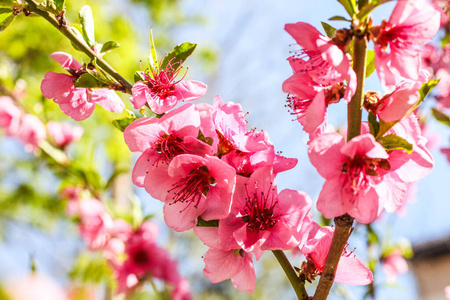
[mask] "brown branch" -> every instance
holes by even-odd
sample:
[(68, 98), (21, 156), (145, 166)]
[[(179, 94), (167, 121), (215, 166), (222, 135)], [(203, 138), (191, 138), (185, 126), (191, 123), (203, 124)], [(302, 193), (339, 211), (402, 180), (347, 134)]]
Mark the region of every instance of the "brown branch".
[(342, 216), (334, 218), (335, 224), (335, 230), (330, 248), (325, 264), (324, 269), (321, 275), (320, 280), (313, 298), (313, 300), (321, 300), (326, 299), (328, 295), (333, 284), (338, 264), (343, 251), (347, 243), (347, 241), (353, 229), (352, 225), (354, 219), (347, 214)]

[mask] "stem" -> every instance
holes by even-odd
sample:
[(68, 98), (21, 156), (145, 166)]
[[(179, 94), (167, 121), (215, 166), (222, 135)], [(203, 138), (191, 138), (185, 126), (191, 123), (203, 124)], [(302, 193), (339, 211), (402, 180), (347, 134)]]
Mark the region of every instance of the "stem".
[(279, 250), (272, 250), (273, 254), (274, 254), (289, 280), (296, 294), (298, 299), (302, 300), (304, 299), (308, 299), (308, 295), (305, 288), (305, 284), (304, 281), (301, 281), (293, 268), (290, 263), (283, 251)]
[(357, 87), (354, 95), (348, 105), (348, 122), (347, 141), (351, 140), (354, 137), (360, 135), (361, 125), (361, 120), (362, 110), (364, 98), (364, 89), (366, 73), (367, 40), (364, 35), (363, 37), (355, 37), (354, 42), (354, 63), (353, 68), (356, 74), (357, 78)]
[(347, 243), (347, 241), (353, 229), (352, 224), (354, 219), (347, 214), (342, 216), (334, 218), (335, 224), (335, 230), (330, 248), (325, 264), (324, 269), (321, 275), (320, 280), (313, 298), (313, 300), (319, 300), (326, 299), (328, 295), (333, 284), (338, 264), (343, 251)]
[(85, 42), (85, 41), (79, 38), (72, 32), (68, 26), (59, 22), (53, 15), (48, 12), (44, 10), (39, 9), (38, 4), (33, 0), (24, 0), (28, 3), (29, 7), (28, 6), (29, 11), (34, 13), (42, 17), (61, 32), (65, 36), (76, 46), (83, 52), (91, 59), (96, 59), (98, 65), (119, 83), (122, 87), (124, 92), (131, 94), (131, 89), (132, 85), (115, 70), (104, 60), (91, 49), (89, 47)]
[[(341, 256), (348, 239), (353, 229), (352, 224), (354, 219), (346, 213), (345, 215), (335, 218), (335, 230), (330, 248), (320, 280), (313, 299), (318, 300), (326, 299), (333, 284), (337, 267)], [(355, 37), (354, 42), (353, 68), (357, 77), (357, 89), (348, 106), (348, 126), (347, 139), (348, 141), (357, 136), (360, 135), (362, 107), (364, 98), (364, 87), (366, 71), (366, 60), (367, 40), (364, 34)], [(360, 4), (365, 2), (361, 0)]]

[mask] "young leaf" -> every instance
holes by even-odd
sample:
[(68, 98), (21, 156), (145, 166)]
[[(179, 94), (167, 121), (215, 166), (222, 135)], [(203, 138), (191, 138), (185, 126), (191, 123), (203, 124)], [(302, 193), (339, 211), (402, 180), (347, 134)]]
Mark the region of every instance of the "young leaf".
[(113, 119), (112, 124), (117, 128), (123, 132), (125, 132), (124, 131), (128, 125), (130, 125), (133, 121), (137, 119), (136, 117), (128, 116), (124, 116), (124, 117)]
[(366, 62), (366, 78), (368, 78), (375, 70), (375, 54), (374, 50), (369, 50), (367, 51)]
[(385, 149), (386, 150), (395, 150), (402, 149), (406, 151), (409, 155), (412, 152), (413, 148), (412, 144), (411, 144), (406, 140), (394, 134), (390, 134), (385, 136), (384, 136), (377, 140)]
[(354, 0), (338, 0), (338, 2), (339, 2), (343, 5), (347, 12), (352, 18), (356, 13), (356, 4)]
[(154, 43), (152, 31), (152, 27), (150, 30), (150, 43), (151, 49), (149, 58), (149, 62), (150, 68), (153, 74), (153, 67), (151, 66), (155, 66), (157, 69), (158, 63), (158, 62), (156, 50)]
[(101, 53), (105, 53), (110, 51), (114, 49), (119, 47), (121, 45), (114, 41), (109, 41), (104, 44), (103, 45), (100, 51)]
[(193, 53), (197, 45), (198, 44), (194, 44), (187, 42), (186, 42), (175, 46), (175, 47), (172, 52), (166, 54), (163, 60), (161, 65), (161, 69), (165, 69), (169, 63), (170, 63), (172, 67), (172, 71), (176, 71), (177, 69), (181, 67), (182, 63)]
[(82, 75), (74, 82), (74, 86), (78, 88), (105, 88), (109, 87), (109, 85), (103, 81), (102, 81), (97, 78), (91, 73), (86, 73)]
[(326, 34), (329, 38), (333, 38), (335, 36), (336, 28), (335, 28), (332, 26), (324, 22), (321, 22), (322, 26), (324, 29), (326, 33)]
[(55, 3), (58, 10), (58, 11), (62, 11), (64, 8), (65, 4), (65, 0), (54, 0)]
[(440, 79), (438, 77), (438, 79), (427, 81), (429, 82), (424, 83), (419, 91), (420, 95), (420, 101), (416, 104), (415, 108), (420, 104), (436, 85), (439, 83)]
[(380, 125), (377, 121), (376, 116), (371, 112), (369, 112), (368, 120), (370, 131), (370, 132), (373, 136), (377, 136), (378, 133), (380, 129)]
[(141, 71), (136, 71), (134, 75), (134, 79), (135, 83), (139, 81), (145, 81), (145, 79), (143, 75), (143, 72)]
[(5, 14), (0, 14), (0, 32), (1, 32), (7, 28), (12, 22), (15, 18), (17, 16), (15, 16), (11, 13), (3, 13)]
[(435, 118), (440, 122), (448, 126), (450, 126), (450, 116), (448, 116), (442, 112), (434, 108), (432, 108), (432, 113)]
[(5, 14), (12, 13), (12, 9), (10, 8), (4, 7), (0, 7), (0, 15)]
[(82, 30), (84, 39), (90, 47), (92, 47), (96, 45), (95, 39), (94, 28), (94, 21), (92, 11), (90, 7), (86, 5), (82, 7), (79, 13), (79, 17)]
[(349, 20), (342, 16), (334, 16), (332, 17), (327, 20), (338, 21), (344, 21), (351, 22), (351, 20)]

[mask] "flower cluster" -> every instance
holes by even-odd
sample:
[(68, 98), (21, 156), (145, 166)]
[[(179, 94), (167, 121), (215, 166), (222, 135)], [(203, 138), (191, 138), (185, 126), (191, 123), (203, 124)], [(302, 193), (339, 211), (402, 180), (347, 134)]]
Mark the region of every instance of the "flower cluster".
[(187, 280), (181, 277), (177, 270), (177, 263), (166, 250), (157, 244), (158, 228), (156, 224), (149, 221), (142, 222), (139, 227), (133, 228), (129, 223), (122, 219), (112, 217), (100, 200), (82, 196), (80, 188), (70, 187), (62, 191), (62, 195), (69, 199), (66, 212), (69, 216), (76, 217), (80, 220), (78, 226), (80, 234), (91, 251), (102, 251), (118, 282), (117, 293), (130, 294), (147, 279), (158, 279), (172, 286), (172, 299), (183, 300), (189, 300), (191, 297)]
[(311, 162), (326, 180), (318, 199), (317, 208), (327, 218), (334, 218), (347, 213), (360, 222), (366, 224), (375, 220), (385, 208), (389, 212), (395, 211), (402, 206), (406, 199), (408, 187), (414, 182), (428, 175), (433, 165), (431, 154), (425, 146), (426, 140), (422, 135), (417, 119), (412, 112), (423, 97), (419, 91), (430, 75), (420, 64), (420, 46), (431, 40), (439, 28), (439, 12), (424, 1), (398, 1), (389, 21), (385, 21), (379, 26), (372, 26), (368, 28), (369, 35), (375, 46), (375, 66), (386, 93), (383, 97), (377, 92), (366, 92), (364, 106), (373, 117), (369, 124), (362, 122), (361, 135), (346, 142), (344, 137), (336, 133), (323, 133), (326, 122), (326, 109), (329, 103), (338, 102), (342, 97), (348, 102), (354, 93), (354, 74), (345, 51), (351, 36), (359, 33), (347, 29), (337, 30), (333, 38), (324, 37), (313, 27), (305, 23), (287, 24), (286, 29), (302, 48), (298, 53), (288, 59), (292, 67), (294, 74), (283, 83), (283, 91), (290, 93), (288, 99), (290, 107), (297, 116), (305, 131), (310, 134), (309, 155)]
[[(253, 264), (253, 254), (258, 261), (266, 250), (286, 250), (302, 247), (308, 242), (311, 230), (316, 228), (309, 213), (312, 203), (307, 193), (286, 189), (278, 193), (275, 178), (277, 173), (291, 169), (296, 165), (298, 160), (277, 155), (266, 131), (247, 130), (245, 116), (240, 105), (231, 102), (223, 103), (221, 98), (217, 95), (212, 106), (205, 104), (185, 104), (168, 112), (160, 118), (148, 117), (136, 120), (126, 128), (124, 134), (125, 140), (131, 151), (141, 153), (133, 170), (132, 179), (137, 186), (142, 187), (154, 198), (164, 203), (164, 218), (167, 225), (177, 231), (185, 231), (193, 228), (198, 237), (210, 248), (204, 257), (205, 265), (204, 274), (214, 283), (230, 278), (237, 289), (253, 292), (256, 280)], [(213, 224), (219, 227), (202, 227)]]

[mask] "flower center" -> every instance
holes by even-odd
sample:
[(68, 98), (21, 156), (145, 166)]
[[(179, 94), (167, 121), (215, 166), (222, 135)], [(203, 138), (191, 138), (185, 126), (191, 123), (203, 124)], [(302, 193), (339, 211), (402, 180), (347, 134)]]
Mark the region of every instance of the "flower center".
[(213, 186), (216, 182), (215, 178), (211, 176), (209, 171), (206, 166), (202, 166), (198, 168), (193, 170), (189, 173), (187, 177), (182, 178), (179, 182), (175, 183), (172, 188), (168, 192), (173, 192), (172, 202), (168, 205), (174, 204), (179, 202), (183, 203), (187, 203), (186, 209), (191, 203), (194, 203), (194, 207), (197, 208), (200, 201), (204, 196), (206, 196), (211, 186)]
[(390, 168), (389, 162), (385, 159), (371, 158), (364, 156), (359, 155), (355, 155), (355, 157), (347, 159), (342, 168), (342, 173), (345, 177), (344, 184), (344, 190), (351, 195), (355, 196), (361, 191), (363, 191), (370, 187), (369, 176), (379, 176), (380, 169), (389, 170)]
[(249, 230), (258, 232), (264, 230), (268, 230), (275, 226), (281, 214), (274, 214), (274, 209), (278, 203), (278, 200), (274, 197), (275, 189), (271, 184), (268, 191), (266, 193), (263, 191), (259, 192), (255, 182), (255, 189), (253, 193), (249, 193), (247, 189), (247, 184), (245, 186), (247, 197), (245, 198), (244, 215), (241, 217), (244, 222), (248, 223), (247, 227)]
[(155, 163), (158, 164), (160, 160), (164, 163), (169, 164), (172, 159), (176, 156), (187, 152), (184, 144), (182, 139), (178, 137), (164, 133), (159, 141), (155, 143), (155, 151), (161, 154)]
[(140, 266), (148, 264), (150, 261), (150, 260), (146, 251), (142, 249), (139, 249), (134, 253), (132, 258), (135, 263), (135, 264)]

